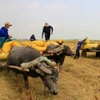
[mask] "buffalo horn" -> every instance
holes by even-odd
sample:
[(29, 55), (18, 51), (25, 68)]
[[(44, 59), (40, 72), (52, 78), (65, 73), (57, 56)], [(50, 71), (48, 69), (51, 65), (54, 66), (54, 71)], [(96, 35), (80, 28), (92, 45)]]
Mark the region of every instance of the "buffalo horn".
[(13, 66), (12, 65), (8, 66), (8, 67), (19, 70), (20, 71), (24, 71), (29, 72), (29, 69), (23, 69), (17, 66)]
[(40, 63), (38, 63), (38, 65), (41, 71), (43, 71), (43, 72), (48, 74), (52, 74), (52, 71), (50, 69), (46, 68), (46, 66), (44, 64)]
[(39, 69), (34, 70), (39, 74), (43, 76), (44, 76), (44, 73)]

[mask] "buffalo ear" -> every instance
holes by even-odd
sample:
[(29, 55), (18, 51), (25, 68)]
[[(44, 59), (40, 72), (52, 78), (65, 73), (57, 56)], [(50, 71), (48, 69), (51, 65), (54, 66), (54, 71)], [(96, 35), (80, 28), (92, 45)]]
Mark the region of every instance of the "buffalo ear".
[(44, 76), (44, 74), (41, 70), (37, 69), (35, 71), (39, 74), (43, 76)]
[(38, 65), (40, 70), (45, 73), (50, 74), (52, 74), (52, 71), (45, 66), (44, 64), (40, 63)]

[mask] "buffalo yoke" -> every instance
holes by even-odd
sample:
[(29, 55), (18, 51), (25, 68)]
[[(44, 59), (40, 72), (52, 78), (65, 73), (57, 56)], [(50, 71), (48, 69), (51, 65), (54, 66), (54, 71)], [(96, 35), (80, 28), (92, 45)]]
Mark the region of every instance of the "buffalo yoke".
[(60, 46), (52, 50), (49, 50), (48, 53), (42, 55), (45, 56), (53, 56), (54, 54), (59, 55), (63, 52), (64, 48), (63, 46)]
[(46, 62), (49, 66), (50, 67), (51, 66), (55, 67), (56, 65), (56, 63), (55, 62), (50, 60), (46, 57), (41, 56), (37, 58), (36, 59), (26, 63), (23, 63), (20, 65), (23, 70), (25, 69), (29, 69), (30, 68), (35, 69), (34, 66), (35, 66), (42, 62)]
[(48, 53), (56, 53), (61, 51), (64, 50), (64, 47), (62, 46), (59, 47), (52, 50), (49, 50)]

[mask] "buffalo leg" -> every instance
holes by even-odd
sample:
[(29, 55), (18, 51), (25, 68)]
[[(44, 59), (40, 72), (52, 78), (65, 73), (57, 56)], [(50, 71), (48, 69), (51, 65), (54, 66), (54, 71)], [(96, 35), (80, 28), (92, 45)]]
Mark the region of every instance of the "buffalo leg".
[(28, 89), (29, 89), (28, 78), (28, 77), (27, 73), (24, 73), (23, 75), (25, 83), (25, 87)]

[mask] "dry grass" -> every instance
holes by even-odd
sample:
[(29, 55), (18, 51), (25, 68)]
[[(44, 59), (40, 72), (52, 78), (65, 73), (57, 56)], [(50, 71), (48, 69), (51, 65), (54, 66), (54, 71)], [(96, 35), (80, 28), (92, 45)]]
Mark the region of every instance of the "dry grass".
[[(16, 83), (15, 80), (15, 78), (12, 71), (11, 73), (10, 71), (10, 76), (4, 74), (7, 72), (1, 71), (0, 72), (0, 100), (100, 100), (100, 59), (95, 58), (95, 54), (93, 53), (88, 53), (88, 55), (86, 58), (82, 57), (77, 60), (67, 56), (65, 59), (64, 63), (62, 68), (63, 68), (60, 74), (59, 75), (58, 86), (58, 90), (59, 92), (57, 96), (49, 95), (44, 95), (44, 87), (42, 82), (40, 78), (34, 78), (34, 79), (29, 77), (30, 88), (31, 89), (26, 91), (24, 88), (24, 84), (23, 79), (21, 75), (19, 75), (19, 79)], [(77, 41), (66, 41), (65, 44), (69, 45), (74, 52), (75, 52), (76, 44)]]

